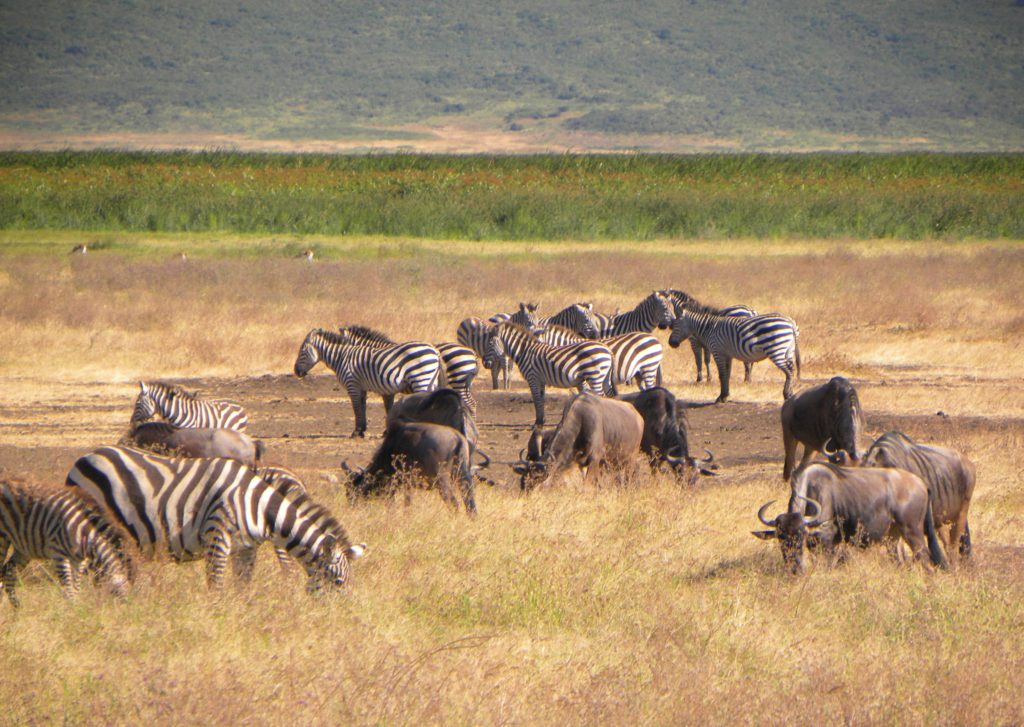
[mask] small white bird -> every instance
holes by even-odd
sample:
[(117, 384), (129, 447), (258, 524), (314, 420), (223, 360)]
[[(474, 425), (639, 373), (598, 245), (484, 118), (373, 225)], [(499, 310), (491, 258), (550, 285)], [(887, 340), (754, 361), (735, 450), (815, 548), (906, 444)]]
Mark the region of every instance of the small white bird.
[(312, 263), (314, 260), (314, 251), (311, 249), (307, 249), (294, 257), (299, 258), (305, 258), (308, 262)]
[(81, 254), (83, 255), (87, 253), (87, 243), (82, 243), (73, 247), (69, 254)]

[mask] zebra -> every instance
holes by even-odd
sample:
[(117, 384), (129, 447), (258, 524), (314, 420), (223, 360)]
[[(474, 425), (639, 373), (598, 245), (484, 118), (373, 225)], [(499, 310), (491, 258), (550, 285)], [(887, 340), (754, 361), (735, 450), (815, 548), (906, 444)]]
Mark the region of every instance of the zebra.
[(127, 447), (106, 446), (78, 458), (67, 476), (66, 485), (78, 488), (97, 503), (102, 505), (122, 524), (144, 553), (152, 555), (159, 544), (181, 563), (206, 557), (207, 585), (216, 588), (222, 586), (228, 559), (232, 559), (235, 573), (243, 582), (251, 579), (258, 545), (269, 540), (303, 565), (309, 578), (308, 591), (317, 591), (325, 584), (339, 589), (351, 580), (349, 560), (363, 555), (365, 545), (352, 546), (343, 527), (328, 511), (296, 488), (269, 485), (250, 468), (234, 460), (219, 458), (170, 458)]
[(529, 386), (535, 408), (537, 428), (544, 425), (544, 397), (545, 387), (574, 388), (602, 395), (612, 364), (612, 353), (604, 344), (591, 340), (560, 347), (552, 346), (536, 339), (530, 330), (520, 325), (509, 322), (497, 325), (492, 333), (488, 349), (491, 360), (507, 352), (516, 364)]
[[(472, 349), (458, 343), (442, 342), (434, 346), (440, 355), (448, 387), (456, 391), (472, 416), (476, 414), (476, 402), (471, 391), (471, 385), (479, 370), (476, 355)], [(371, 328), (360, 326), (339, 327), (339, 332), (344, 336), (348, 336), (353, 344), (364, 345), (375, 348), (384, 348), (393, 346), (398, 344), (384, 334)]]
[(498, 324), (509, 321), (531, 328), (537, 325), (536, 312), (540, 304), (520, 302), (518, 310), (512, 314), (502, 313), (495, 314), (489, 318), (489, 322), (493, 324)]
[[(0, 558), (7, 558), (0, 573), (0, 580), (12, 605), (17, 608), (20, 604), (16, 594), (17, 570), (33, 559), (47, 559), (55, 563), (64, 596), (70, 598), (77, 596), (79, 575), (90, 569), (97, 579), (107, 580), (111, 591), (118, 596), (125, 596), (132, 575), (130, 560), (124, 552), (121, 537), (97, 507), (72, 493), (67, 492), (45, 496), (34, 495), (5, 482), (0, 488)], [(8, 551), (13, 545), (13, 553), (7, 559)]]
[(555, 314), (545, 318), (537, 319), (532, 328), (545, 328), (551, 325), (560, 325), (575, 331), (586, 338), (591, 339), (596, 338), (598, 334), (598, 329), (594, 319), (594, 315), (591, 303), (575, 303), (567, 306)]
[(668, 344), (676, 349), (684, 339), (693, 336), (709, 349), (716, 362), (720, 381), (720, 394), (715, 403), (724, 402), (729, 395), (729, 382), (733, 357), (742, 361), (757, 361), (768, 357), (785, 375), (784, 400), (792, 396), (792, 380), (794, 371), (799, 378), (800, 362), (797, 325), (790, 318), (777, 314), (766, 314), (749, 317), (720, 316), (715, 308), (701, 307), (696, 309), (684, 308), (673, 324)]
[(597, 337), (602, 339), (620, 334), (634, 332), (651, 333), (655, 328), (666, 329), (670, 326), (675, 317), (671, 301), (660, 292), (655, 291), (642, 300), (636, 307), (629, 311), (622, 313), (617, 312), (610, 315), (592, 314), (598, 329)]
[(458, 327), (456, 338), (458, 343), (472, 351), (485, 367), (490, 369), (492, 380), (492, 391), (499, 388), (498, 380), (500, 371), (503, 378), (503, 386), (504, 390), (509, 390), (509, 379), (510, 361), (507, 356), (502, 356), (491, 365), (488, 361), (486, 348), (490, 334), (496, 324), (476, 317), (469, 317), (461, 321)]
[[(617, 395), (617, 384), (635, 381), (642, 391), (661, 385), (662, 373), (663, 347), (658, 339), (648, 333), (634, 332), (597, 339), (608, 347), (613, 356), (611, 369), (605, 389), (612, 397)], [(552, 346), (562, 346), (587, 340), (569, 329), (559, 326), (549, 326), (538, 334), (539, 339)]]
[[(694, 357), (697, 373), (696, 381), (700, 383), (704, 379), (702, 370), (707, 369), (707, 382), (711, 382), (710, 353), (695, 337), (691, 337), (689, 341)], [(667, 289), (658, 292), (670, 300), (673, 306), (675, 316), (679, 316), (681, 311), (685, 306), (698, 307), (703, 305), (681, 290)], [(718, 309), (718, 314), (723, 316), (750, 317), (758, 314), (755, 310), (745, 305), (740, 304)], [(752, 379), (752, 372), (753, 362), (744, 361), (744, 382), (749, 383)]]
[(130, 424), (133, 429), (139, 424), (159, 415), (167, 422), (177, 427), (186, 428), (221, 428), (244, 432), (248, 423), (248, 417), (244, 409), (239, 403), (224, 399), (201, 399), (196, 392), (189, 392), (180, 387), (158, 382), (150, 383), (140, 381), (140, 392), (136, 399)]
[(305, 336), (294, 365), (294, 374), (301, 379), (321, 360), (333, 371), (348, 393), (355, 417), (355, 427), (351, 437), (364, 437), (367, 426), (366, 409), (367, 392), (372, 391), (382, 396), (386, 413), (389, 412), (397, 393), (431, 391), (437, 388), (443, 371), (443, 364), (439, 353), (432, 345), (420, 342), (409, 342), (378, 348), (354, 344), (354, 339), (346, 334), (315, 328)]
[[(277, 490), (280, 494), (285, 495), (290, 492), (308, 494), (307, 489), (297, 474), (287, 468), (271, 465), (266, 465), (254, 469), (256, 476)], [(286, 549), (275, 545), (275, 553), (282, 568), (289, 569), (291, 564), (291, 560)]]

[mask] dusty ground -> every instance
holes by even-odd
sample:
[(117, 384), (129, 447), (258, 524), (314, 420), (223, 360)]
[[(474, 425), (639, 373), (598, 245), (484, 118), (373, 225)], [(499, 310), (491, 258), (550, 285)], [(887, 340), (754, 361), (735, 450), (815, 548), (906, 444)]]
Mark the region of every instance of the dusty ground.
[[(366, 465), (378, 443), (385, 416), (379, 396), (370, 395), (368, 414), (370, 436), (364, 440), (349, 438), (354, 419), (346, 393), (332, 375), (322, 373), (300, 380), (290, 375), (266, 375), (254, 378), (216, 379), (180, 379), (173, 382), (208, 395), (235, 399), (245, 405), (250, 415), (249, 433), (267, 445), (266, 461), (295, 469), (313, 486), (320, 482), (325, 487), (340, 475), (339, 462)], [(131, 385), (91, 382), (42, 385), (10, 380), (0, 399), (0, 470), (60, 483), (77, 457), (98, 446), (114, 443), (125, 433), (136, 393)], [(734, 381), (732, 400), (722, 405), (709, 405), (717, 392), (717, 383), (673, 387), (686, 403), (691, 449), (697, 455), (703, 447), (712, 450), (720, 467), (720, 476), (703, 486), (726, 485), (732, 480), (781, 474), (782, 450), (777, 404), (743, 401), (744, 384)], [(475, 381), (481, 446), (494, 460), (490, 476), (512, 488), (516, 479), (509, 466), (526, 442), (533, 418), (531, 399), (523, 381), (517, 377), (511, 391), (491, 391), (489, 379)], [(1019, 425), (1002, 418), (933, 415), (917, 416), (868, 411), (868, 432), (877, 433), (896, 427), (923, 441), (948, 442), (953, 431), (961, 438), (967, 431), (977, 436)], [(568, 393), (557, 391), (546, 398), (547, 425), (556, 425)], [(779, 377), (762, 364), (759, 379)], [(821, 383), (823, 379), (803, 379), (802, 387)], [(481, 494), (481, 508), (486, 510), (487, 491)], [(869, 387), (861, 386), (862, 396), (870, 400)], [(941, 379), (930, 383), (942, 389)]]

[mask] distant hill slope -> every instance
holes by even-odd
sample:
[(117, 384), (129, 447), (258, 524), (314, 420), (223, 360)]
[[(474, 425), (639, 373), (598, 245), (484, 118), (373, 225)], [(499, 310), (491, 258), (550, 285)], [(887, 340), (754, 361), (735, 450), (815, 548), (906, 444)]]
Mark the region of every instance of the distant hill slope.
[(508, 0), (500, 3), (463, 4), (422, 0), (379, 0), (374, 2), (139, 0), (104, 2), (35, 0), (0, 4), (0, 147), (12, 133), (44, 138), (70, 134), (228, 134), (232, 138), (306, 140), (343, 138), (370, 145), (384, 140), (414, 146), (430, 137), (432, 126), (574, 148), (849, 148), (1024, 149), (1024, 0), (901, 0), (787, 0), (773, 4), (738, 0), (656, 0), (640, 3)]

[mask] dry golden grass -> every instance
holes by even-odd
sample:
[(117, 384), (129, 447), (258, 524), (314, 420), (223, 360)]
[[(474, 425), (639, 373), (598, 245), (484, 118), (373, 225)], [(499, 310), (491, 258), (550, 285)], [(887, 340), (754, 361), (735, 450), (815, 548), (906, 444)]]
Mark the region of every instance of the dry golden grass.
[[(209, 593), (199, 565), (144, 564), (133, 594), (123, 604), (88, 588), (77, 603), (65, 603), (46, 568), (31, 566), (20, 589), (22, 611), (0, 605), (0, 701), (11, 724), (177, 723), (334, 724), (783, 724), (1008, 724), (1024, 722), (1024, 481), (1016, 456), (1024, 445), (1020, 313), (1024, 250), (1008, 242), (965, 246), (803, 242), (532, 246), (423, 243), (338, 242), (337, 258), (311, 265), (285, 257), (242, 257), (243, 239), (182, 264), (162, 251), (198, 242), (163, 239), (157, 248), (140, 239), (145, 254), (66, 256), (67, 238), (53, 244), (60, 254), (0, 252), (0, 410), (29, 418), (48, 403), (89, 399), (89, 381), (114, 382), (129, 402), (135, 378), (287, 374), (308, 328), (354, 322), (383, 328), (397, 336), (450, 340), (461, 317), (513, 310), (518, 300), (538, 300), (546, 313), (578, 298), (593, 300), (600, 311), (631, 307), (653, 288), (673, 286), (719, 305), (738, 302), (794, 316), (800, 326), (806, 379), (845, 374), (856, 382), (867, 410), (879, 421), (946, 412), (949, 422), (908, 433), (960, 448), (978, 464), (979, 482), (970, 522), (978, 546), (974, 565), (939, 574), (891, 562), (883, 548), (856, 553), (835, 569), (817, 561), (802, 579), (785, 575), (777, 549), (749, 536), (758, 504), (784, 495), (777, 462), (751, 462), (686, 491), (665, 477), (643, 477), (630, 487), (582, 485), (573, 477), (563, 487), (524, 498), (503, 488), (479, 491), (480, 518), (451, 515), (432, 494), (348, 505), (332, 486), (314, 476), (306, 483), (372, 551), (355, 566), (355, 587), (346, 597), (308, 598), (297, 573), (282, 576), (269, 550), (262, 555), (253, 587)], [(0, 447), (89, 446), (91, 436), (123, 425), (123, 401), (84, 431), (1, 431)], [(685, 398), (710, 399), (714, 389), (692, 387), (693, 362), (686, 348), (667, 352), (667, 384)], [(763, 362), (750, 386), (734, 379), (734, 398), (778, 405), (783, 377)]]

